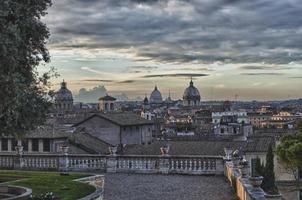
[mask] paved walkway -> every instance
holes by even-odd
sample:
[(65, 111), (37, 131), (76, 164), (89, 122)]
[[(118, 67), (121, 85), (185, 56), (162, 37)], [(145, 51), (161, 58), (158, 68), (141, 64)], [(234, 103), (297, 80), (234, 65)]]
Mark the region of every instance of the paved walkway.
[(235, 196), (232, 192), (230, 187), (223, 177), (211, 176), (202, 176), (168, 175), (152, 175), (130, 174), (106, 174), (105, 179), (104, 200), (236, 200)]

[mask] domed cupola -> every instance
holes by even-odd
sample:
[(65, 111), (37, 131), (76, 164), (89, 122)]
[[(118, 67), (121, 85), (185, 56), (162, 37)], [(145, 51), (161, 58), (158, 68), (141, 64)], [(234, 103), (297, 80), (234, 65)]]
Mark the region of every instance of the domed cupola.
[(157, 87), (156, 85), (150, 96), (150, 103), (162, 103), (163, 99), (162, 100), (162, 96), (160, 92)]
[(73, 99), (72, 92), (68, 89), (67, 88), (67, 83), (63, 80), (62, 84), (61, 82), (61, 87), (55, 94), (55, 101), (56, 109), (59, 111), (71, 110), (73, 106)]
[(189, 87), (186, 88), (183, 95), (183, 105), (186, 106), (199, 106), (200, 104), (200, 94), (198, 90), (194, 85), (192, 79), (191, 79)]
[(149, 101), (146, 94), (145, 93), (145, 97), (143, 101), (143, 104), (146, 105), (150, 102)]

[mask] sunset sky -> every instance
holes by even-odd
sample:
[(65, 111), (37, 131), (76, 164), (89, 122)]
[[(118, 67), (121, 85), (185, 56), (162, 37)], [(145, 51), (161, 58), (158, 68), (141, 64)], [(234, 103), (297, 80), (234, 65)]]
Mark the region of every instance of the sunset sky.
[(55, 89), (59, 87), (58, 83), (63, 79), (67, 81), (70, 89), (76, 94), (80, 88), (92, 88), (99, 85), (103, 85), (112, 93), (125, 93), (132, 98), (150, 93), (156, 83), (165, 98), (170, 88), (172, 98), (177, 99), (182, 97), (183, 90), (188, 86), (191, 77), (204, 100), (221, 99), (232, 99), (238, 94), (238, 100), (248, 100), (257, 99), (262, 100), (275, 99), (302, 98), (302, 5), (301, 0), (254, 0), (250, 1), (240, 0), (144, 0), (54, 0), (53, 4), (44, 20), (50, 29), (51, 37), (48, 46), (53, 61), (47, 66), (54, 66), (62, 76), (53, 80)]

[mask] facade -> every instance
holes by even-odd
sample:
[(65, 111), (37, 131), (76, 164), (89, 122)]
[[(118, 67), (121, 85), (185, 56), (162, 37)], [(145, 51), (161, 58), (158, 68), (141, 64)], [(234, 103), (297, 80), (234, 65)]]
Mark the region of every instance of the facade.
[(236, 122), (241, 123), (249, 124), (250, 122), (250, 121), (247, 115), (247, 112), (239, 111), (230, 111), (228, 112), (213, 112), (212, 115), (212, 123), (220, 123), (223, 117), (228, 116), (232, 116), (236, 117)]
[(189, 85), (190, 86), (186, 88), (183, 95), (183, 106), (200, 106), (200, 98), (201, 100), (200, 94), (197, 88), (193, 85), (193, 81), (191, 80)]
[(155, 104), (162, 103), (163, 101), (163, 99), (161, 93), (158, 89), (156, 85), (150, 96), (150, 103), (153, 104), (151, 103)]
[(2, 136), (0, 139), (0, 151), (4, 153), (15, 153), (16, 151), (16, 147), (22, 145), (23, 147), (23, 151), (26, 153), (48, 153), (53, 152), (51, 153), (60, 152), (61, 150), (61, 146), (66, 145), (67, 143), (68, 134), (64, 131), (53, 127), (51, 126), (44, 126), (36, 129), (27, 134), (22, 138), (18, 139), (13, 136), (6, 136), (8, 137)]
[(153, 121), (148, 120), (144, 119), (139, 116), (135, 114), (129, 113), (106, 113), (102, 114), (95, 114), (80, 122), (74, 125), (75, 128), (80, 129), (85, 129), (86, 133), (113, 146), (135, 144), (147, 144), (152, 142)]
[(67, 87), (67, 83), (63, 80), (62, 84), (61, 82), (61, 87), (55, 94), (55, 107), (57, 112), (60, 113), (64, 113), (73, 109), (73, 97), (71, 92)]
[(273, 114), (265, 113), (249, 113), (248, 116), (252, 125), (257, 128), (263, 128), (268, 127), (270, 119), (271, 119), (272, 115)]
[(99, 110), (102, 112), (111, 112), (116, 110), (116, 106), (115, 103), (116, 99), (115, 98), (110, 96), (107, 93), (106, 96), (102, 97), (99, 98)]

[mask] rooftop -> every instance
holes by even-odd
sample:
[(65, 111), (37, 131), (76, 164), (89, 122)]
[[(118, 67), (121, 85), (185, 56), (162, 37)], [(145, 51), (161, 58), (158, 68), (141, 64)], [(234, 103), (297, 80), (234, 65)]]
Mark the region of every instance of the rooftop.
[(133, 113), (100, 113), (96, 114), (93, 114), (93, 115), (78, 123), (73, 126), (76, 126), (94, 117), (99, 117), (107, 120), (118, 125), (123, 126), (142, 125), (154, 124), (153, 123), (153, 121), (147, 120)]

